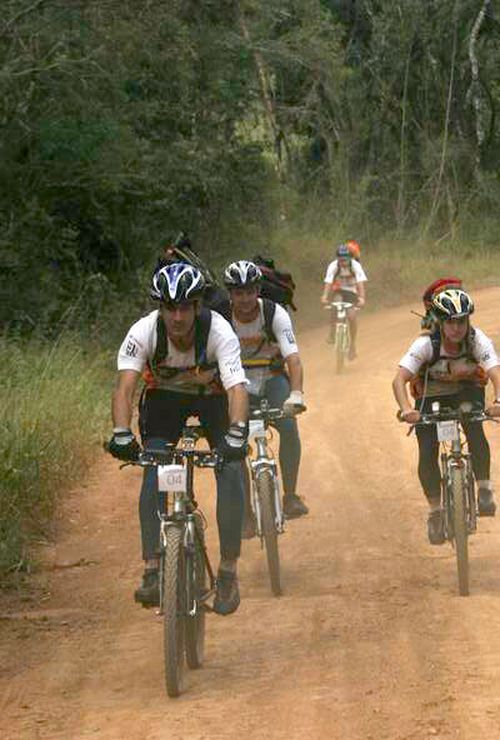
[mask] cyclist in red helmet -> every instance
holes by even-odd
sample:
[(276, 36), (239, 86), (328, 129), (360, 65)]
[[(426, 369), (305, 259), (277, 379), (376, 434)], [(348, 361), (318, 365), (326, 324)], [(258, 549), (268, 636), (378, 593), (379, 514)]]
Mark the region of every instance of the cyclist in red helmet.
[[(438, 292), (431, 301), (431, 309), (437, 324), (436, 332), (423, 334), (415, 340), (401, 360), (393, 384), (393, 390), (403, 420), (411, 425), (420, 421), (420, 414), (430, 412), (434, 401), (446, 401), (446, 407), (457, 408), (465, 400), (485, 407), (485, 383), (492, 380), (496, 401), (486, 410), (489, 415), (500, 416), (500, 362), (492, 342), (480, 329), (471, 326), (470, 317), (474, 310), (473, 300), (465, 291), (457, 288), (448, 288)], [(444, 543), (443, 514), (440, 505), (441, 472), (439, 467), (437, 434), (434, 427), (421, 426), (416, 429), (419, 451), (418, 475), (429, 504), (428, 535), (431, 544), (438, 545)], [(478, 488), (478, 508), (481, 516), (494, 516), (496, 508), (490, 476), (490, 448), (481, 423), (475, 422), (464, 425), (472, 460), (472, 465)], [(411, 404), (406, 385), (416, 378), (420, 378), (415, 408)]]

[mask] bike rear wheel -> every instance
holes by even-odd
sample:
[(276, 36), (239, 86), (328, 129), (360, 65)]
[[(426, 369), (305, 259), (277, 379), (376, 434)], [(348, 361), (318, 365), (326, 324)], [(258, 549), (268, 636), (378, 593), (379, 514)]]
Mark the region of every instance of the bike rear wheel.
[(469, 595), (469, 574), (468, 551), (468, 533), (467, 510), (466, 502), (467, 494), (464, 477), (460, 468), (452, 468), (450, 472), (453, 513), (452, 514), (456, 558), (457, 562), (458, 582), (460, 595), (465, 596)]
[(201, 517), (195, 514), (196, 533), (194, 547), (194, 552), (189, 555), (186, 560), (186, 573), (188, 601), (187, 610), (195, 608), (195, 614), (191, 615), (188, 610), (186, 617), (185, 628), (185, 640), (186, 660), (189, 668), (196, 669), (202, 667), (204, 656), (205, 632), (205, 611), (201, 599), (207, 587), (207, 573), (204, 552), (204, 535)]
[(280, 563), (278, 543), (278, 536), (275, 518), (275, 488), (274, 477), (270, 471), (263, 471), (258, 476), (256, 480), (257, 492), (259, 500), (261, 515), (262, 532), (264, 540), (271, 587), (273, 595), (278, 596), (282, 593), (280, 569)]
[(184, 527), (169, 526), (166, 531), (166, 545), (165, 549), (163, 602), (164, 620), (164, 656), (166, 689), (169, 697), (178, 697), (182, 691), (184, 668), (185, 615), (186, 586), (185, 577), (186, 570), (185, 553), (183, 545)]

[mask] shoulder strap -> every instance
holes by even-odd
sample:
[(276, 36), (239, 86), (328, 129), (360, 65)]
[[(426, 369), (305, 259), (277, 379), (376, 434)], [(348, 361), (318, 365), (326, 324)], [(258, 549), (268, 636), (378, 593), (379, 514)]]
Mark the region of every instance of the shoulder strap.
[(212, 318), (211, 310), (203, 306), (200, 313), (197, 317), (195, 323), (195, 362), (197, 366), (207, 365), (207, 351), (208, 339), (211, 326)]
[(264, 328), (268, 341), (275, 343), (277, 340), (272, 327), (273, 322), (276, 311), (276, 303), (269, 299), (263, 297), (263, 308)]
[(440, 359), (441, 343), (441, 333), (438, 327), (430, 336), (432, 347), (432, 358), (428, 364), (433, 365)]

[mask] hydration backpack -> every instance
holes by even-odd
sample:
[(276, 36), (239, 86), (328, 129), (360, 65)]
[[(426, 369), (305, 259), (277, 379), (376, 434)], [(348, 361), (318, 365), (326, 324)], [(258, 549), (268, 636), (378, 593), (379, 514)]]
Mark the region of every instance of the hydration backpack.
[(251, 260), (260, 268), (263, 278), (260, 284), (260, 294), (262, 298), (266, 298), (281, 305), (285, 308), (289, 307), (295, 311), (297, 310), (293, 299), (296, 285), (290, 273), (277, 270), (273, 259), (257, 255)]

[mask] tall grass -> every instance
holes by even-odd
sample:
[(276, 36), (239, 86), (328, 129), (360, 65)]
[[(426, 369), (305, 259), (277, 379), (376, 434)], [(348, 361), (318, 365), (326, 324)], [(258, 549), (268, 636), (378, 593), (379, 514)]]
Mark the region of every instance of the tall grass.
[(21, 342), (0, 338), (1, 383), (0, 388), (0, 574), (23, 567), (27, 561), (28, 543), (33, 537), (47, 535), (58, 494), (66, 489), (85, 471), (95, 454), (109, 419), (110, 371), (112, 360), (106, 354), (83, 349), (76, 339), (65, 339), (52, 343), (39, 341)]

